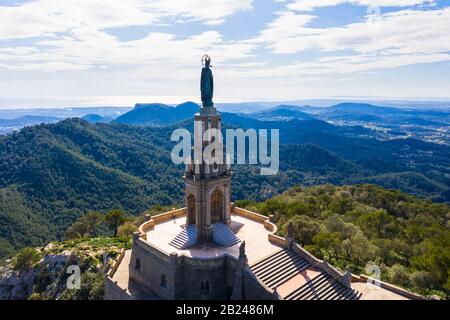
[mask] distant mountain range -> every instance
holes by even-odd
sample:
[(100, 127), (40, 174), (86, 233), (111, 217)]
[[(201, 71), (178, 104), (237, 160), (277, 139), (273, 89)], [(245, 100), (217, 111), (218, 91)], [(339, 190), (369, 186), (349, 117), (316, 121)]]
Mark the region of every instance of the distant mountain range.
[[(413, 136), (419, 139), (435, 142), (450, 143), (450, 109), (441, 109), (437, 110), (410, 108), (399, 108), (379, 106), (363, 103), (342, 103), (326, 107), (315, 107), (307, 105), (301, 106), (283, 104), (273, 107), (266, 106), (248, 103), (222, 104), (222, 113), (233, 113), (243, 117), (266, 121), (283, 121), (315, 119), (343, 125), (359, 125), (377, 129), (379, 133), (373, 132), (373, 136), (382, 139), (388, 139), (405, 136)], [(110, 122), (133, 125), (155, 126), (171, 124), (190, 118), (198, 111), (199, 106), (192, 102), (186, 102), (175, 107), (163, 104), (136, 104), (134, 109), (106, 107), (93, 108), (47, 109), (36, 109), (29, 111), (36, 115), (25, 115), (12, 119), (5, 111), (0, 110), (0, 132), (9, 132), (27, 125), (42, 123), (52, 123), (60, 119), (71, 117), (79, 117), (91, 122)], [(11, 110), (12, 113), (24, 114), (26, 110)], [(436, 129), (442, 128), (437, 135)], [(381, 134), (382, 130), (386, 134)]]
[(173, 107), (163, 104), (136, 104), (134, 109), (115, 119), (113, 123), (136, 125), (159, 125), (172, 124), (192, 117), (199, 110), (199, 106), (192, 102), (186, 102), (175, 107)]
[(314, 119), (313, 116), (301, 110), (301, 108), (296, 106), (281, 105), (279, 106), (262, 111), (254, 113), (247, 114), (247, 116), (260, 120), (265, 121), (280, 121), (301, 120), (305, 120)]
[(36, 124), (45, 123), (54, 123), (62, 119), (57, 117), (49, 116), (40, 116), (29, 115), (11, 119), (0, 119), (0, 126), (5, 127), (22, 127)]
[[(389, 107), (376, 106), (369, 104), (344, 103), (325, 108), (320, 108), (319, 117), (326, 120), (349, 120), (353, 117), (360, 117), (361, 121), (377, 122), (406, 123), (415, 124), (415, 122), (410, 120), (416, 120), (419, 125), (421, 120), (435, 120), (440, 118), (441, 122), (439, 125), (450, 126), (450, 111), (427, 110), (413, 109), (404, 109)], [(367, 115), (367, 118), (362, 118)]]
[(56, 117), (62, 119), (73, 117), (82, 117), (88, 114), (97, 114), (109, 117), (114, 118), (131, 110), (133, 107), (114, 107), (103, 106), (99, 107), (82, 107), (48, 108), (43, 108), (23, 109), (19, 108), (3, 109), (0, 108), (0, 119), (12, 119), (30, 115), (39, 116), (44, 116)]
[(114, 118), (105, 116), (103, 116), (96, 114), (87, 114), (80, 119), (82, 119), (92, 123), (108, 123), (112, 121), (113, 121)]
[[(374, 106), (369, 104), (360, 104), (346, 103), (328, 107), (316, 107), (306, 106), (282, 105), (252, 113), (233, 113), (242, 117), (252, 118), (264, 121), (279, 121), (302, 120), (313, 119), (334, 120), (357, 115), (360, 116), (364, 115), (373, 117), (373, 119), (381, 119), (380, 116), (386, 116), (399, 115), (421, 117), (419, 116), (449, 117), (450, 112), (434, 111), (421, 111), (421, 112), (395, 108)], [(134, 109), (116, 118), (113, 122), (118, 123), (134, 125), (157, 125), (174, 123), (191, 117), (199, 110), (199, 105), (192, 102), (187, 102), (174, 107), (163, 104), (136, 104)], [(228, 113), (225, 110), (221, 113)]]
[[(326, 121), (333, 121), (387, 124), (450, 127), (450, 111), (406, 109), (389, 107), (375, 106), (370, 104), (352, 103), (344, 103), (327, 107), (296, 106), (292, 105), (281, 105), (252, 113), (233, 113), (242, 117), (255, 119), (263, 121), (276, 121), (309, 120), (314, 119)], [(174, 107), (162, 104), (137, 104), (133, 110), (117, 118), (112, 122), (133, 125), (160, 125), (171, 124), (186, 119), (191, 118), (198, 110), (199, 106), (192, 102), (187, 102)], [(223, 111), (224, 115), (229, 112)]]

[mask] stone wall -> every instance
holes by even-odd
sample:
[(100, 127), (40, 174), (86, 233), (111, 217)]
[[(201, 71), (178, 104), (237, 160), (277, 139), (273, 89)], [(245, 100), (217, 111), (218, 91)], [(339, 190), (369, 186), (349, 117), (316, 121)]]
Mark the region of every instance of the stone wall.
[(257, 279), (250, 269), (245, 268), (243, 274), (243, 298), (246, 300), (278, 300), (278, 295), (276, 294)]
[[(133, 246), (129, 269), (130, 280), (139, 284), (143, 289), (163, 299), (222, 300), (231, 298), (237, 265), (237, 258), (226, 254), (215, 258), (193, 258), (164, 252), (154, 247), (141, 238), (135, 236)], [(244, 299), (274, 299), (273, 293), (256, 279), (249, 269), (245, 269), (243, 280)], [(129, 296), (114, 284), (111, 279), (107, 278), (107, 298), (129, 299)]]
[(225, 255), (220, 257), (212, 259), (195, 259), (184, 257), (180, 262), (181, 266), (180, 281), (182, 292), (180, 292), (179, 298), (186, 299), (204, 300), (205, 299), (226, 299), (232, 287), (235, 264), (230, 256)]
[(141, 285), (144, 290), (155, 294), (162, 299), (176, 299), (176, 274), (177, 264), (173, 262), (173, 257), (166, 253), (152, 246), (144, 240), (134, 236), (132, 251), (129, 268), (129, 275), (130, 279)]
[(115, 283), (114, 282), (111, 278), (107, 276), (105, 280), (105, 291), (104, 300), (130, 300), (133, 298)]

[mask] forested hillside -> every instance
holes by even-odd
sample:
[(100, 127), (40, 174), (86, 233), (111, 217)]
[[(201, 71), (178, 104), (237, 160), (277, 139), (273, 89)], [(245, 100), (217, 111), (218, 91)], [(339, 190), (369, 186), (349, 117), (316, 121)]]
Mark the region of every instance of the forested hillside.
[[(192, 121), (188, 120), (171, 126), (155, 127), (142, 127), (117, 124), (94, 124), (78, 119), (68, 119), (55, 124), (40, 125), (24, 128), (19, 132), (0, 138), (0, 251), (0, 258), (24, 246), (41, 245), (52, 239), (60, 239), (68, 226), (82, 214), (91, 210), (105, 211), (120, 208), (135, 216), (155, 204), (181, 204), (183, 200), (183, 166), (174, 166), (170, 158), (170, 152), (175, 143), (169, 140), (174, 128), (185, 127), (192, 129)], [(361, 129), (355, 128), (336, 127), (316, 120), (286, 122), (280, 129), (282, 142), (280, 153), (280, 172), (275, 176), (260, 176), (258, 167), (237, 165), (233, 167), (233, 199), (264, 200), (283, 191), (292, 186), (301, 184), (307, 186), (329, 183), (338, 184), (349, 184), (369, 182), (402, 190), (438, 200), (449, 201), (448, 164), (449, 152), (447, 147), (411, 140), (382, 142), (367, 138), (357, 138), (353, 135)], [(255, 123), (249, 123), (245, 118), (225, 113), (224, 121), (228, 126), (254, 125), (258, 128), (278, 126), (275, 122), (264, 122), (252, 119)]]
[(325, 258), (333, 264), (356, 273), (367, 273), (366, 265), (377, 265), (381, 270), (381, 276), (383, 280), (411, 289), (426, 295), (437, 293), (442, 296), (448, 296), (450, 291), (450, 231), (449, 227), (450, 207), (446, 204), (437, 204), (396, 191), (383, 189), (372, 185), (344, 186), (323, 185), (309, 188), (296, 187), (287, 191), (264, 202), (239, 201), (238, 205), (265, 215), (273, 215), (282, 235), (286, 233), (288, 224), (292, 223), (296, 241), (318, 257)]

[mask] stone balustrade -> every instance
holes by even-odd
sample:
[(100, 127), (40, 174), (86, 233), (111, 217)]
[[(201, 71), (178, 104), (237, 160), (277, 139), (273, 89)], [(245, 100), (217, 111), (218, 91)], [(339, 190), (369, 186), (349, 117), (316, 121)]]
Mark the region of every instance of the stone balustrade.
[(269, 217), (238, 207), (232, 207), (232, 213), (246, 218), (259, 223), (263, 224), (266, 230), (267, 230), (274, 234), (278, 230), (276, 225), (271, 222), (270, 223)]
[(393, 292), (401, 296), (414, 300), (427, 300), (427, 298), (418, 294), (414, 293), (411, 292), (404, 289), (388, 283), (375, 279), (363, 274), (359, 275), (359, 279), (351, 280), (354, 282), (366, 282), (371, 283), (389, 291)]
[(172, 219), (182, 217), (186, 215), (186, 209), (184, 206), (183, 208), (172, 210), (156, 215), (152, 217), (147, 221), (140, 225), (138, 229), (139, 233), (145, 238), (147, 232), (151, 230), (155, 227), (155, 225), (168, 221)]
[(123, 247), (120, 252), (118, 257), (114, 263), (113, 266), (108, 274), (109, 277), (112, 278), (117, 270), (119, 266), (122, 261), (122, 260), (125, 255), (126, 250)]

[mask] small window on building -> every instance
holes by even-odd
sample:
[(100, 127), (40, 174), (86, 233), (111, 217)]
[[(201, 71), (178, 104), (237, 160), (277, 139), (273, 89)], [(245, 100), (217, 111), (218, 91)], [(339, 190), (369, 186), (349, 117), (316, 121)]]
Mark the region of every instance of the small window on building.
[(160, 285), (162, 288), (166, 288), (167, 284), (167, 282), (166, 275), (164, 274), (161, 275), (161, 280)]
[(139, 258), (136, 258), (135, 263), (135, 268), (136, 270), (140, 270), (141, 264), (141, 262)]

